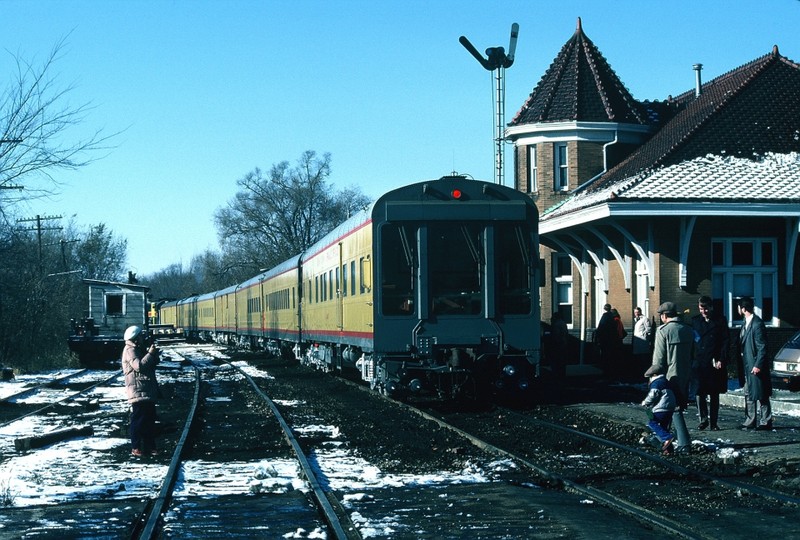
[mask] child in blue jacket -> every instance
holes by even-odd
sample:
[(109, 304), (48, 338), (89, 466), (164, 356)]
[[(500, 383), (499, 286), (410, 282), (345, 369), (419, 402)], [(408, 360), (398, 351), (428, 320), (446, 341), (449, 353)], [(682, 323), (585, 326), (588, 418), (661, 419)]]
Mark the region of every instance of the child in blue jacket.
[(676, 406), (676, 399), (673, 391), (669, 388), (665, 375), (653, 373), (653, 366), (644, 375), (649, 378), (649, 391), (641, 405), (645, 407), (650, 407), (648, 427), (655, 435), (662, 444), (662, 452), (666, 454), (672, 454), (673, 435), (670, 430), (674, 411)]

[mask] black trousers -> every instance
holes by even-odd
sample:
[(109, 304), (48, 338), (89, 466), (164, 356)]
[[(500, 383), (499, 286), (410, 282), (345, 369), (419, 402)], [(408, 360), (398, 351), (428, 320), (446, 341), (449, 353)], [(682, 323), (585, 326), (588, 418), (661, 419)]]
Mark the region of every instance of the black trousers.
[(149, 452), (156, 449), (155, 441), (156, 404), (152, 401), (143, 401), (131, 404), (130, 429), (130, 436), (132, 449), (138, 449), (144, 452)]

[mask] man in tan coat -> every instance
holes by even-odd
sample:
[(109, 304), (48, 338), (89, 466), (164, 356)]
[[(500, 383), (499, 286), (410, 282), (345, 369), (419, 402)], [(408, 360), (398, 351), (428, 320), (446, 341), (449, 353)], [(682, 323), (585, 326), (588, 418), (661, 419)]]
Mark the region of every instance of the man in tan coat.
[(673, 419), (677, 434), (677, 445), (675, 449), (675, 453), (689, 453), (691, 442), (690, 437), (683, 414), (688, 402), (689, 388), (694, 342), (694, 333), (690, 327), (680, 321), (676, 304), (672, 302), (664, 302), (659, 307), (657, 311), (663, 324), (656, 331), (652, 365), (648, 370), (646, 375), (662, 374), (666, 375), (668, 385), (675, 395), (677, 407)]

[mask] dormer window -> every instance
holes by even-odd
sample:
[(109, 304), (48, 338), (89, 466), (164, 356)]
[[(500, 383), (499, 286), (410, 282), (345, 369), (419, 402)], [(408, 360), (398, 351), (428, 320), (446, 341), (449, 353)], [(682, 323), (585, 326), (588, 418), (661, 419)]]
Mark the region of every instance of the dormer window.
[(554, 156), (555, 160), (554, 167), (554, 191), (566, 191), (569, 189), (568, 160), (568, 154), (567, 143), (555, 143), (554, 148)]

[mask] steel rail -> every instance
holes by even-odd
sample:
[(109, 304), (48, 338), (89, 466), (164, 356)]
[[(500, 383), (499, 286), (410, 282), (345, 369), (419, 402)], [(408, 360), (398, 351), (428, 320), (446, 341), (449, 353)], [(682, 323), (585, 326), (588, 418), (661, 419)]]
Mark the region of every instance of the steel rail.
[(304, 453), (292, 430), (281, 414), (274, 402), (260, 389), (252, 378), (239, 367), (231, 363), (229, 364), (242, 374), (261, 398), (268, 404), (284, 433), (285, 438), (292, 448), (300, 464), (304, 474), (314, 494), (315, 499), (323, 515), (335, 538), (340, 540), (357, 539), (361, 538), (360, 534), (354, 529), (350, 529), (348, 534), (341, 522), (339, 515), (343, 513), (341, 509), (337, 512), (327, 494), (317, 479), (314, 471)]
[(121, 370), (110, 377), (102, 381), (96, 383), (71, 395), (64, 397), (36, 410), (24, 414), (16, 417), (6, 422), (0, 423), (0, 428), (7, 426), (19, 420), (45, 411), (63, 402), (69, 401), (99, 386), (111, 382), (122, 374)]
[[(379, 396), (405, 408), (410, 411), (458, 435), (480, 449), (493, 454), (510, 459), (525, 466), (539, 476), (562, 487), (567, 491), (594, 498), (625, 514), (657, 527), (678, 537), (690, 540), (717, 540), (712, 536), (702, 535), (676, 521), (603, 491), (576, 483), (563, 476), (543, 468), (509, 451), (502, 449), (412, 405), (394, 400), (384, 395)], [(379, 395), (374, 392), (355, 382), (340, 378), (344, 383), (360, 389), (373, 395)]]
[[(712, 483), (719, 486), (745, 491), (755, 495), (773, 499), (784, 503), (800, 505), (800, 498), (758, 486), (723, 478), (682, 466), (661, 457), (637, 448), (577, 430), (573, 428), (548, 421), (525, 416), (526, 420), (534, 423), (577, 436), (582, 437), (597, 443), (622, 450), (638, 456), (644, 459), (665, 467), (679, 474), (690, 477), (695, 477)], [(514, 411), (503, 409), (508, 414), (522, 416)], [(794, 440), (780, 444), (795, 444)]]
[(138, 528), (134, 529), (131, 538), (150, 540), (157, 538), (158, 534), (157, 528), (160, 523), (162, 514), (171, 497), (181, 464), (181, 456), (196, 414), (200, 392), (200, 373), (197, 366), (193, 366), (195, 377), (195, 385), (192, 403), (180, 437), (173, 452), (170, 464), (166, 473), (157, 497), (151, 501), (144, 525), (141, 526), (141, 532), (136, 534)]
[(56, 377), (46, 382), (30, 387), (8, 396), (0, 398), (0, 403), (4, 403), (21, 396), (52, 385), (59, 383), (88, 371), (88, 368), (84, 368), (70, 374), (65, 375), (61, 377)]
[(567, 490), (582, 495), (592, 497), (619, 511), (650, 524), (679, 537), (694, 540), (712, 540), (713, 537), (699, 534), (678, 522), (610, 494), (597, 489), (576, 483), (563, 476), (543, 468), (518, 455), (491, 444), (439, 418), (413, 406), (404, 404), (411, 411), (461, 436), (477, 447), (485, 451), (511, 459), (523, 465), (545, 479), (562, 486)]

